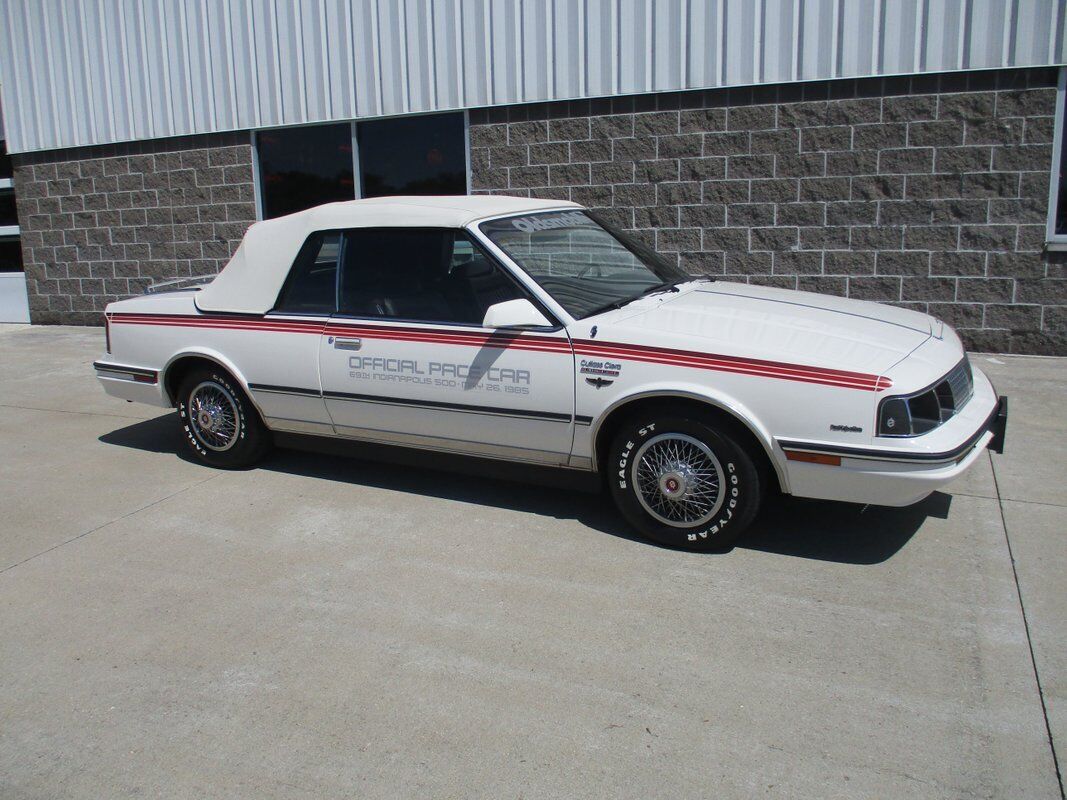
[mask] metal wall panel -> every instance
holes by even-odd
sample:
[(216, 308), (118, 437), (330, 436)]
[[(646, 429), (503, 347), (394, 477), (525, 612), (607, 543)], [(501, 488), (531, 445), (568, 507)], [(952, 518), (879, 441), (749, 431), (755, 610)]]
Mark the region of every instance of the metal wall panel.
[(218, 131), (476, 107), (486, 105), (779, 82), (1063, 63), (1067, 54), (1064, 0), (0, 0), (0, 98), (7, 109), (8, 148), (19, 152)]

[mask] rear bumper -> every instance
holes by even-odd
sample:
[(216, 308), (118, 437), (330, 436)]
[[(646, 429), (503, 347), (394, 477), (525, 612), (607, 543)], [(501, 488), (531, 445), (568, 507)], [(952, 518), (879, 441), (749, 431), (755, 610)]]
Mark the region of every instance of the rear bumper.
[(984, 422), (957, 446), (948, 451), (917, 454), (896, 454), (888, 458), (884, 450), (818, 446), (806, 447), (803, 443), (778, 441), (785, 450), (840, 458), (838, 465), (791, 460), (786, 461), (791, 491), (796, 496), (890, 506), (906, 506), (920, 501), (930, 494), (955, 480), (975, 462), (986, 448), (998, 453), (1004, 450), (1008, 412), (1008, 398), (1000, 396)]
[(103, 361), (98, 361), (93, 364), (97, 378), (104, 390), (108, 395), (129, 401), (143, 403), (168, 408), (170, 404), (165, 397), (159, 379), (159, 373), (155, 370)]

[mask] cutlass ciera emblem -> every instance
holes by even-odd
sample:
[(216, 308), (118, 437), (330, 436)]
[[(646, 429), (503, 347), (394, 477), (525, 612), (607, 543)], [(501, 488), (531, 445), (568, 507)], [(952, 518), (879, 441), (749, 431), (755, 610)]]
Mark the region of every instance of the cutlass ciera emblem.
[(596, 378), (586, 378), (586, 382), (597, 389), (610, 385), (615, 382), (611, 380), (607, 380), (603, 378), (598, 377)]

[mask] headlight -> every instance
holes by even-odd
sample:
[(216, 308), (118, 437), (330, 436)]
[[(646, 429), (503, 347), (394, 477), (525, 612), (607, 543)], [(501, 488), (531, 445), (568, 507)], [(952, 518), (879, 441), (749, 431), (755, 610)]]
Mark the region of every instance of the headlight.
[(973, 375), (966, 355), (949, 373), (932, 386), (913, 394), (889, 397), (882, 400), (879, 406), (878, 436), (905, 437), (922, 435), (936, 428), (958, 413), (973, 395)]

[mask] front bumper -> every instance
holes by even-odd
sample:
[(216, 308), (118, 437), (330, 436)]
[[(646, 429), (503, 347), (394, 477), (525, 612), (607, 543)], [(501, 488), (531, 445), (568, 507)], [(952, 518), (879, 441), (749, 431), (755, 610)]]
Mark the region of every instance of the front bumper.
[(993, 437), (988, 446), (989, 449), (999, 454), (1003, 454), (1005, 444), (1008, 413), (1008, 398), (1000, 395), (992, 424), (989, 429), (993, 433)]
[(839, 459), (839, 463), (813, 463), (801, 460), (785, 460), (791, 493), (802, 497), (889, 506), (906, 506), (916, 503), (956, 479), (978, 459), (986, 448), (998, 453), (1004, 451), (1008, 413), (1008, 401), (1005, 396), (997, 397), (983, 422), (961, 441), (945, 451), (891, 452), (884, 449), (861, 448), (779, 441), (788, 459), (791, 453), (814, 454)]

